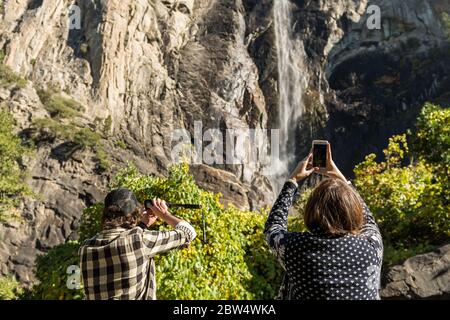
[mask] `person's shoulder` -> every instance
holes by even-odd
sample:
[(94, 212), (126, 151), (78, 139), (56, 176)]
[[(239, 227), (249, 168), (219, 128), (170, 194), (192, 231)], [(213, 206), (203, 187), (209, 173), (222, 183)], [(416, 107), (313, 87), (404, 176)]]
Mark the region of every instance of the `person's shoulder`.
[(94, 245), (96, 243), (98, 235), (100, 234), (98, 232), (97, 234), (90, 238), (86, 239), (82, 241), (81, 240), (80, 248)]
[(348, 240), (348, 241), (353, 243), (353, 245), (360, 249), (365, 249), (368, 251), (375, 252), (374, 247), (373, 249), (372, 243), (368, 238), (363, 236), (359, 234), (355, 235), (349, 235), (346, 237)]
[(288, 232), (287, 235), (288, 239), (288, 243), (295, 243), (297, 244), (302, 242), (309, 241), (311, 238), (311, 234), (308, 232)]
[(120, 237), (137, 236), (135, 235), (142, 236), (145, 231), (144, 229), (139, 226), (135, 226), (135, 227), (128, 229), (124, 230), (120, 235)]

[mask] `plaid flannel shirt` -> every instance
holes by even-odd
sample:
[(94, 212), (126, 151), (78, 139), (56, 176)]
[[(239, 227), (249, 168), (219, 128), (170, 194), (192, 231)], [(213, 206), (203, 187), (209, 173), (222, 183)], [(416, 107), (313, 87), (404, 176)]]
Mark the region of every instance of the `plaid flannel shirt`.
[(150, 231), (138, 226), (130, 229), (117, 228), (103, 231), (92, 238), (85, 241), (79, 251), (81, 269), (86, 299), (121, 299), (130, 300), (135, 299), (140, 300), (145, 299), (152, 300), (156, 299), (156, 290), (155, 267), (153, 258), (156, 254), (165, 252), (172, 249), (186, 247), (197, 236), (194, 228), (188, 223), (183, 221), (178, 224), (173, 231)]

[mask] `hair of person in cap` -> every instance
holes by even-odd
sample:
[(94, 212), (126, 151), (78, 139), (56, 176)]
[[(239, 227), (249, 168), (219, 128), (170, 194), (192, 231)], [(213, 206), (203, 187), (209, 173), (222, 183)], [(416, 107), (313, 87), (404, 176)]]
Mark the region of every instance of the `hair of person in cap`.
[(124, 188), (119, 188), (109, 192), (105, 198), (102, 219), (102, 229), (105, 230), (119, 228), (131, 229), (137, 225), (141, 219), (142, 215), (142, 206), (138, 201), (135, 195), (131, 190)]

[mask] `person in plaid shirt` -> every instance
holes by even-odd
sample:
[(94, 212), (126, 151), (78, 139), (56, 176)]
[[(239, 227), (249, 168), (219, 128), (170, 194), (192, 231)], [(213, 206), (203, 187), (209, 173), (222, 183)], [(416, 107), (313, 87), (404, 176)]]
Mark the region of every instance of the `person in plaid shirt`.
[[(190, 224), (170, 214), (164, 200), (154, 199), (150, 212), (146, 211), (145, 207), (138, 202), (133, 192), (122, 188), (111, 191), (105, 198), (105, 206), (102, 218), (102, 231), (82, 244), (79, 251), (80, 259), (80, 265), (86, 298), (90, 300), (97, 299), (156, 300), (156, 291), (155, 268), (153, 259), (155, 255), (172, 249), (188, 247), (190, 242), (196, 237), (196, 232)], [(167, 231), (151, 231), (146, 229), (159, 218), (172, 226), (175, 230)]]

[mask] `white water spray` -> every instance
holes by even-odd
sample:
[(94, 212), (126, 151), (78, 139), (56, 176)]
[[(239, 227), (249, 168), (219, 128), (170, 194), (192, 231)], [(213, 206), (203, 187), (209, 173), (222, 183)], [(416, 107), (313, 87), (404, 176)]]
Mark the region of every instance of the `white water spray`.
[(292, 16), (293, 4), (288, 0), (274, 0), (274, 22), (278, 60), (278, 79), (279, 101), (279, 116), (280, 142), (280, 156), (275, 168), (275, 174), (273, 177), (275, 184), (275, 188), (284, 181), (292, 163), (296, 158), (294, 153), (296, 141), (296, 135), (299, 125), (299, 121), (304, 112), (303, 94), (307, 87), (308, 83), (308, 75), (306, 63), (306, 54), (302, 40), (295, 36), (294, 31), (295, 23)]

